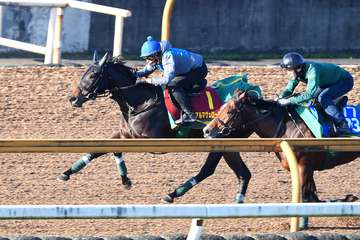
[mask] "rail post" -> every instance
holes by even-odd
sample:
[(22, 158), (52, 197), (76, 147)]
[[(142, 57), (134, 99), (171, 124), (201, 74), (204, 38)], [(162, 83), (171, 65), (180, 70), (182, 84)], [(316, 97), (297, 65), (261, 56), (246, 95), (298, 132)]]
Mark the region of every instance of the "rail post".
[(62, 8), (56, 8), (56, 14), (54, 34), (53, 52), (52, 57), (53, 57), (52, 62), (54, 64), (61, 64), (61, 40), (62, 28), (64, 9)]
[(45, 55), (44, 64), (51, 64), (53, 59), (53, 51), (55, 26), (56, 22), (56, 17), (57, 9), (56, 7), (52, 7), (50, 11), (50, 15), (49, 19), (48, 26), (47, 38)]
[(193, 220), (192, 218), (192, 223), (190, 228), (189, 233), (186, 239), (187, 240), (199, 240), (203, 232), (203, 221), (202, 219), (194, 218)]
[[(280, 146), (282, 150), (286, 156), (289, 166), (290, 170), (292, 186), (292, 203), (300, 203), (300, 188), (299, 171), (296, 157), (291, 147), (288, 142), (284, 141), (280, 141)], [(299, 218), (297, 217), (292, 217), (291, 219), (290, 228), (290, 232), (294, 232), (299, 231)]]
[(3, 17), (3, 8), (0, 4), (0, 38), (2, 35), (3, 23), (3, 19), (2, 21)]
[(173, 8), (174, 6), (175, 0), (167, 0), (164, 8), (162, 20), (162, 30), (161, 39), (162, 41), (171, 39), (170, 38), (170, 20), (172, 13)]
[(115, 18), (115, 23), (114, 36), (113, 53), (113, 57), (120, 56), (122, 55), (122, 50), (123, 32), (123, 27), (124, 21), (122, 16), (118, 15), (116, 15)]

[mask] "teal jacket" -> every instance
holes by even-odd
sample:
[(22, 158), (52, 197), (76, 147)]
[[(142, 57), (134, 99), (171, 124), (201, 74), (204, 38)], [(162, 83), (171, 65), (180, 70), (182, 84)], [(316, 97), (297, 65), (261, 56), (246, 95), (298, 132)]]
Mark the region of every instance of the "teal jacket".
[(314, 62), (306, 61), (304, 70), (299, 76), (290, 80), (286, 87), (282, 92), (279, 97), (283, 98), (291, 95), (299, 82), (303, 82), (307, 84), (306, 91), (300, 94), (289, 98), (291, 104), (299, 104), (306, 101), (312, 99), (315, 92), (318, 87), (325, 88), (334, 84), (346, 78), (347, 71), (337, 65), (330, 63)]

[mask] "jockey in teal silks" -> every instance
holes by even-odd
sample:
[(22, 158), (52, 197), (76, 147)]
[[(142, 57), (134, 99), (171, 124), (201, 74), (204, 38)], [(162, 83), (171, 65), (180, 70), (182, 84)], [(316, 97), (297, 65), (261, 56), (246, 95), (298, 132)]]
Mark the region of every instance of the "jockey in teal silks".
[(163, 41), (159, 42), (155, 40), (150, 36), (149, 36), (142, 46), (141, 51), (141, 57), (145, 59), (147, 63), (145, 67), (142, 70), (137, 72), (137, 77), (146, 77), (156, 70), (161, 70), (164, 74), (160, 77), (148, 78), (144, 78), (145, 82), (155, 85), (166, 85), (170, 93), (180, 106), (183, 112), (181, 118), (176, 121), (176, 123), (190, 123), (196, 121), (196, 114), (192, 111), (190, 97), (186, 94), (190, 92), (194, 85), (205, 80), (208, 72), (207, 67), (202, 56), (198, 54), (182, 49), (172, 48), (168, 41)]
[[(314, 98), (318, 100), (318, 101), (325, 111), (333, 120), (336, 126), (337, 135), (347, 135), (351, 133), (346, 120), (342, 112), (337, 107), (334, 102), (334, 100), (349, 92), (353, 88), (354, 82), (353, 78), (350, 73), (337, 65), (329, 63), (306, 61), (304, 59), (299, 53), (291, 52), (284, 55), (281, 65), (282, 68), (293, 72), (294, 77), (289, 82), (277, 100), (280, 105), (295, 104), (299, 104)], [(300, 82), (307, 83), (306, 92), (297, 95), (289, 97)]]

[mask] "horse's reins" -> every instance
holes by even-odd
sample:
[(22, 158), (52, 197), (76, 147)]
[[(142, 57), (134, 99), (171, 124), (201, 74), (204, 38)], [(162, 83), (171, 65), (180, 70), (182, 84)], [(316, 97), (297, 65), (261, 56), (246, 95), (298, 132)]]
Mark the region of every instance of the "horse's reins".
[(287, 113), (294, 125), (299, 131), (301, 133), (302, 137), (305, 137), (304, 133), (302, 131), (299, 127), (294, 118), (288, 109), (287, 105), (285, 108)]
[[(268, 117), (272, 114), (272, 111), (270, 111), (265, 114), (247, 123), (242, 124), (240, 128), (245, 129)], [(214, 119), (214, 120), (218, 122), (223, 126), (224, 126), (220, 133), (226, 136), (230, 134), (233, 129), (233, 127), (224, 122), (219, 118), (218, 117)], [(295, 126), (299, 131), (302, 135), (304, 138), (304, 134), (297, 124), (295, 120), (286, 107), (286, 111)], [(228, 121), (229, 122), (236, 117), (243, 108), (244, 104), (241, 104), (240, 108), (236, 106), (235, 111), (236, 109), (236, 113), (231, 115)], [(283, 121), (284, 123), (283, 117), (277, 126), (277, 127), (273, 136), (273, 137), (277, 137), (280, 131)]]
[[(294, 125), (299, 131), (303, 137), (305, 137), (304, 133), (302, 131), (299, 127), (294, 118), (288, 109), (288, 108), (286, 105), (285, 108), (287, 113)], [(293, 96), (298, 94), (290, 94), (292, 95), (288, 96), (288, 98)], [(279, 99), (279, 97), (281, 96), (277, 95)]]
[[(159, 104), (160, 104), (159, 97), (158, 93), (156, 92), (155, 91), (156, 95), (154, 99), (154, 103), (149, 105), (148, 106), (143, 108), (139, 111), (135, 112), (135, 110), (146, 104), (147, 103), (144, 103), (136, 107), (136, 109), (133, 106), (129, 105), (127, 100), (124, 94), (119, 94), (125, 103), (128, 110), (127, 114), (128, 116), (133, 115), (135, 115), (134, 116), (147, 111)], [(136, 84), (133, 85), (119, 88), (120, 87), (118, 87), (112, 90), (111, 91), (112, 94), (119, 92), (121, 93), (123, 91), (130, 88), (135, 86)]]

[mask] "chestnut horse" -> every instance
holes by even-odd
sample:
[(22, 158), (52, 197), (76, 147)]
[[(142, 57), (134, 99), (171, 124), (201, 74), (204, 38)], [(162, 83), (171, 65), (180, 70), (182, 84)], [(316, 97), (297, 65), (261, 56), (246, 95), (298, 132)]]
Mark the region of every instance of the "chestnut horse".
[[(314, 137), (310, 130), (302, 120), (295, 112), (292, 106), (282, 107), (275, 102), (256, 99), (253, 98), (245, 92), (236, 95), (219, 110), (218, 116), (211, 121), (203, 130), (204, 136), (210, 138), (219, 137), (223, 137), (239, 130), (254, 132), (261, 138), (312, 138)], [(316, 192), (316, 187), (314, 179), (314, 171), (319, 171), (333, 168), (336, 166), (348, 163), (360, 156), (360, 152), (296, 152), (295, 155), (298, 161), (302, 199), (303, 202), (320, 202)], [(289, 171), (289, 166), (285, 155), (281, 152), (276, 154), (283, 168)], [(343, 201), (352, 201), (357, 200), (357, 197), (349, 195)]]
[[(72, 92), (72, 96), (68, 99), (73, 107), (80, 107), (89, 100), (94, 100), (99, 97), (109, 96), (113, 100), (118, 103), (121, 112), (120, 117), (120, 126), (119, 131), (112, 136), (112, 138), (172, 138), (176, 137), (176, 132), (172, 130), (169, 122), (167, 110), (164, 103), (163, 92), (161, 86), (156, 86), (143, 82), (138, 82), (133, 69), (125, 65), (116, 59), (108, 59), (107, 54), (98, 62), (94, 56), (94, 62), (88, 68)], [(174, 198), (180, 197), (194, 186), (213, 174), (222, 156), (238, 178), (240, 187), (239, 192), (234, 199), (239, 203), (243, 202), (244, 198), (251, 175), (249, 170), (241, 158), (239, 153), (229, 153), (231, 152), (222, 153), (214, 152), (209, 154), (205, 163), (197, 175), (192, 177), (182, 184), (172, 192), (164, 197), (163, 201), (169, 203), (173, 202)], [(69, 180), (71, 175), (78, 172), (86, 166), (92, 160), (107, 153), (88, 153), (75, 163), (58, 177), (59, 180), (65, 181)], [(132, 183), (127, 174), (127, 170), (122, 152), (114, 153), (120, 177), (125, 188), (130, 189)], [(192, 129), (187, 137), (198, 138), (203, 138), (202, 129)], [(243, 133), (244, 138), (250, 135)]]

